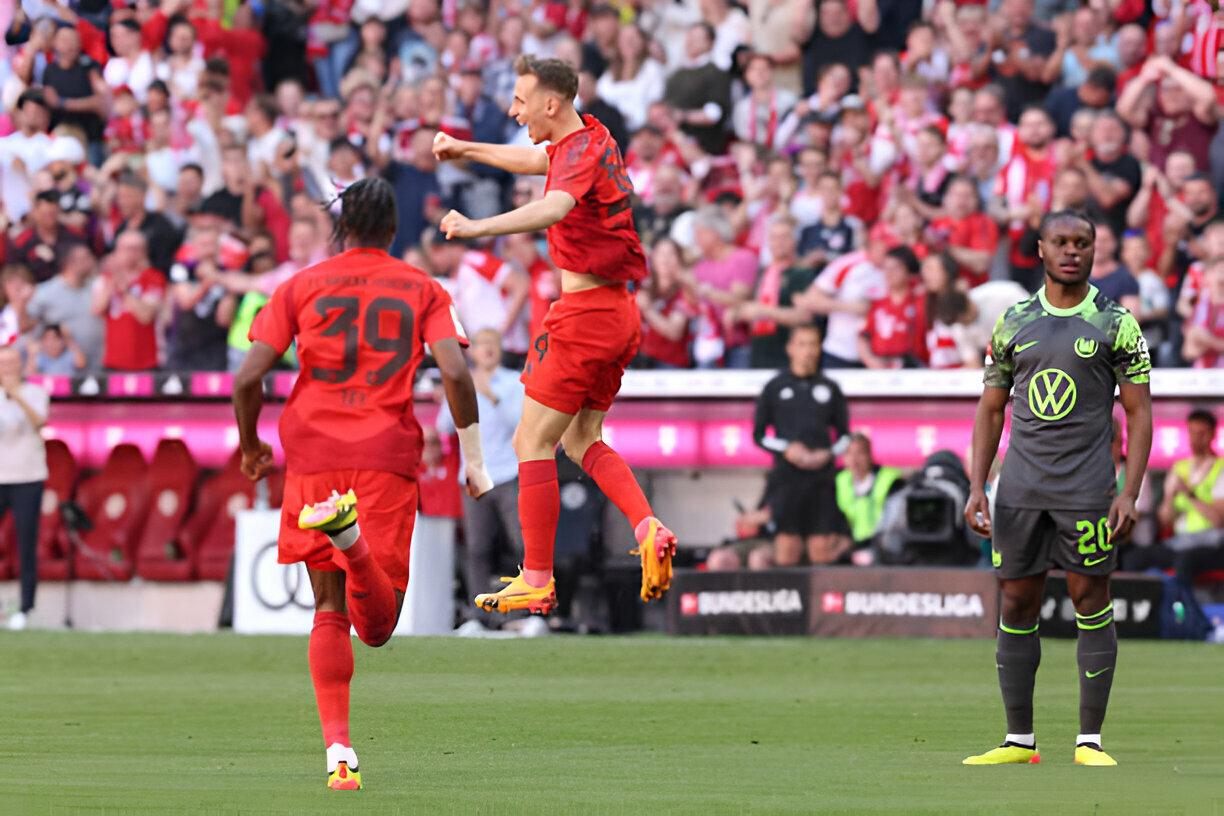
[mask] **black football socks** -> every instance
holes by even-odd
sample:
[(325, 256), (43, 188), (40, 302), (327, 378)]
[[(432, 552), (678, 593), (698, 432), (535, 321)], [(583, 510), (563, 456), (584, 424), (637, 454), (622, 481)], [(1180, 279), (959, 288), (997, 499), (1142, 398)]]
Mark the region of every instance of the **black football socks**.
[(1041, 649), (1037, 624), (1021, 627), (1011, 627), (1000, 622), (997, 640), (996, 660), (1000, 685), (1006, 714), (1009, 742), (1024, 747), (1033, 747), (1033, 696), (1036, 673), (1040, 663)]
[(1077, 656), (1080, 690), (1080, 733), (1076, 743), (1100, 749), (1100, 733), (1105, 717), (1117, 660), (1117, 640), (1112, 601), (1102, 611), (1088, 615), (1076, 615), (1078, 631)]

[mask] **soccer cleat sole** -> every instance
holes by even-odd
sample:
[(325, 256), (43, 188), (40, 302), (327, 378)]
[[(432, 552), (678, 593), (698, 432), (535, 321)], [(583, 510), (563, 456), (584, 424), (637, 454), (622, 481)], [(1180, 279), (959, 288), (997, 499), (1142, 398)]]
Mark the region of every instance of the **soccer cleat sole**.
[(486, 612), (506, 614), (519, 610), (525, 610), (532, 614), (545, 615), (550, 614), (556, 606), (556, 596), (554, 594), (546, 598), (529, 601), (521, 604), (514, 599), (499, 598), (495, 596), (482, 596), (477, 598), (475, 602), (476, 606)]

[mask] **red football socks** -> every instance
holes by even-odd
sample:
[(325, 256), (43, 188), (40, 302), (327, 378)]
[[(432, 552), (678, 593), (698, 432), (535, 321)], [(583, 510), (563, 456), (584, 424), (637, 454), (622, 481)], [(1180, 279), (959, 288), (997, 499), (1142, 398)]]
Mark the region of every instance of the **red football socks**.
[(519, 512), (524, 544), (524, 569), (552, 572), (553, 564), (553, 554), (560, 509), (559, 489), (555, 459), (519, 462)]
[(594, 480), (604, 494), (628, 519), (635, 530), (642, 520), (653, 515), (651, 508), (631, 470), (617, 453), (601, 441), (590, 445), (583, 458), (582, 467)]
[(314, 625), (309, 639), (308, 660), (318, 708), (325, 747), (337, 743), (347, 746), (351, 745), (349, 734), (349, 691), (354, 665), (349, 619), (343, 612), (317, 611), (314, 617)]
[(365, 644), (375, 647), (383, 645), (391, 636), (397, 621), (397, 601), (394, 589), (387, 575), (374, 559), (363, 536), (359, 534), (355, 543), (343, 551), (346, 559), (346, 589), (348, 614), (359, 637)]

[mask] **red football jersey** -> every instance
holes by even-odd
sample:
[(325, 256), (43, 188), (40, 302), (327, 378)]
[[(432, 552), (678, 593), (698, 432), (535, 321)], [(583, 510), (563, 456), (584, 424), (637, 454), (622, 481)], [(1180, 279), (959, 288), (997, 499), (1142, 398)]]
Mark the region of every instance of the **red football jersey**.
[(620, 282), (642, 280), (647, 274), (646, 260), (633, 222), (630, 198), (633, 188), (618, 148), (607, 129), (594, 117), (583, 115), (585, 127), (546, 147), (550, 161), (545, 191), (560, 190), (573, 196), (577, 204), (562, 220), (546, 230), (551, 259), (558, 268)]
[(301, 371), (280, 419), (279, 429), (289, 469), (299, 473), (313, 473), (348, 467), (391, 472), (415, 478), (420, 468), (421, 429), (413, 413), (412, 381), (427, 344), (452, 337), (467, 344), (448, 293), (429, 275), (376, 249), (353, 249), (303, 270), (281, 285), (255, 320), (248, 336), (283, 353), (296, 337)]

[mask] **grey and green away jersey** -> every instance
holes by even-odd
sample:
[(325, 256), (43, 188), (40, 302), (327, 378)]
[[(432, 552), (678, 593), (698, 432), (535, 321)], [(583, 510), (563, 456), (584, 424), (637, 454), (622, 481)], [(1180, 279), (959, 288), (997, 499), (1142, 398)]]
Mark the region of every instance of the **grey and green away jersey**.
[(1012, 420), (1010, 440), (999, 483), (996, 503), (1015, 508), (1056, 509), (1098, 508), (1114, 497), (1117, 484), (1111, 454), (1113, 397), (1117, 383), (1148, 383), (1151, 367), (1149, 352), (1137, 322), (1128, 311), (1090, 286), (1087, 297), (1076, 308), (1056, 309), (1046, 301), (1044, 289), (1003, 313), (994, 329), (984, 379), (985, 386), (1012, 390)]

